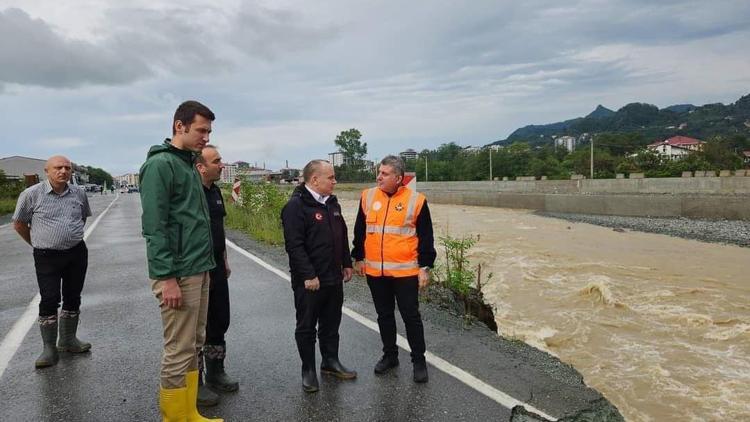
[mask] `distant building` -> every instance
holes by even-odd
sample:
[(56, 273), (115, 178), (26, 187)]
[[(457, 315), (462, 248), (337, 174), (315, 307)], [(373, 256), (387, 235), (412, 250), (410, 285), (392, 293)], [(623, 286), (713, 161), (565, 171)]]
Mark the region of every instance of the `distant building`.
[(238, 174), (238, 166), (235, 162), (235, 164), (225, 164), (224, 168), (223, 168), (220, 181), (223, 183), (233, 183)]
[(257, 169), (253, 170), (250, 170), (245, 173), (245, 175), (250, 181), (257, 182), (261, 182), (269, 180), (271, 176), (274, 172), (270, 170), (264, 169)]
[[(343, 151), (336, 151), (338, 152), (328, 153), (328, 161), (335, 167), (341, 166), (346, 164), (347, 165), (351, 164), (351, 160), (346, 158)], [(358, 160), (358, 162), (361, 170), (371, 170), (374, 165), (373, 161), (365, 159)]]
[(345, 164), (345, 157), (343, 152), (341, 151), (335, 151), (337, 152), (330, 153), (328, 154), (329, 158), (328, 161), (335, 167), (341, 166), (341, 165)]
[(248, 169), (250, 166), (248, 162), (241, 161), (237, 161), (233, 163), (230, 164), (236, 166), (236, 169), (241, 170)]
[(743, 161), (745, 165), (745, 167), (750, 167), (750, 150), (746, 150), (742, 152)]
[(576, 147), (578, 142), (577, 138), (570, 136), (561, 136), (554, 139), (555, 147), (562, 147), (570, 152), (574, 151)]
[(139, 186), (139, 174), (135, 173), (130, 173), (119, 176), (113, 177), (115, 185), (120, 187), (129, 186)]
[(11, 156), (11, 157), (0, 158), (0, 170), (2, 170), (8, 178), (24, 180), (24, 176), (31, 175), (36, 175), (40, 181), (46, 180), (46, 174), (44, 168), (47, 160), (20, 156)]
[(294, 183), (300, 180), (301, 175), (301, 171), (298, 169), (292, 168), (283, 168), (279, 170), (280, 176), (279, 180), (286, 183)]
[(404, 160), (416, 160), (418, 155), (416, 151), (410, 148), (406, 149), (406, 150), (399, 153), (400, 157)]
[(697, 139), (683, 136), (675, 136), (663, 141), (660, 141), (647, 145), (647, 149), (671, 160), (678, 160), (690, 154), (690, 153), (702, 150), (705, 142)]
[(468, 153), (473, 154), (477, 153), (481, 150), (480, 149), (479, 147), (471, 146), (467, 146), (462, 149), (462, 150), (464, 153)]

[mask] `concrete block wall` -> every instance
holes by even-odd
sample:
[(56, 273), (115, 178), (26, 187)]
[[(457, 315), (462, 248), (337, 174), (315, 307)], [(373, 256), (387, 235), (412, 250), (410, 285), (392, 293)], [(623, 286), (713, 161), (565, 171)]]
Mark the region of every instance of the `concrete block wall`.
[[(695, 218), (750, 220), (750, 177), (745, 177), (745, 171), (737, 171), (734, 176), (712, 177), (702, 177), (696, 171), (696, 177), (624, 179), (536, 180), (512, 181), (437, 182), (418, 182), (417, 189), (425, 194), (431, 202), (440, 203), (528, 209), (556, 212), (635, 216), (673, 217), (679, 216)], [(375, 185), (371, 184), (341, 184), (335, 189), (338, 197), (348, 199), (359, 199), (361, 190)]]
[(484, 194), (476, 191), (459, 193), (454, 191), (449, 193), (433, 191), (425, 194), (431, 203), (483, 206), (517, 209), (529, 209), (550, 212), (629, 216), (664, 217), (681, 217), (707, 219), (750, 220), (750, 197), (708, 195), (688, 196), (658, 195), (591, 195), (569, 194), (524, 194), (506, 193)]

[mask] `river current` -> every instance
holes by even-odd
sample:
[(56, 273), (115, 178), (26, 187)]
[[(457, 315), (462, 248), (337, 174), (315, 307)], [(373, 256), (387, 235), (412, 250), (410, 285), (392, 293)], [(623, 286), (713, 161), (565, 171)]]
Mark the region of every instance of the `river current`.
[[(482, 287), (485, 298), (494, 308), (499, 335), (520, 340), (554, 355), (575, 367), (584, 377), (586, 384), (601, 392), (631, 421), (675, 421), (750, 420), (750, 277), (746, 268), (750, 261), (750, 249), (636, 232), (622, 232), (607, 228), (537, 216), (528, 211), (453, 205), (430, 204), (436, 237), (447, 233), (454, 237), (473, 235), (480, 238), (469, 254), (473, 264), (482, 263), (482, 273), (493, 275)], [(353, 227), (357, 201), (342, 201), (347, 219)], [(438, 256), (444, 255), (437, 239)]]

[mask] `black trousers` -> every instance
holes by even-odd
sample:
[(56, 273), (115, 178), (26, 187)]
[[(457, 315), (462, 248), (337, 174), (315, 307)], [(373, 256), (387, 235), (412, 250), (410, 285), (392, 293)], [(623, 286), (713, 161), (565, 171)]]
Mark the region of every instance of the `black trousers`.
[(315, 354), (314, 347), (317, 333), (321, 355), (323, 359), (332, 358), (338, 358), (339, 336), (339, 327), (342, 319), (343, 291), (343, 284), (328, 286), (323, 286), (317, 291), (306, 290), (302, 282), (294, 287), (294, 299), (296, 311), (296, 321), (295, 338), (303, 367), (308, 368), (315, 363)]
[(64, 250), (38, 249), (34, 248), (33, 254), (38, 285), (41, 298), (39, 306), (39, 316), (46, 317), (56, 315), (62, 300), (62, 310), (79, 312), (81, 301), (81, 295), (87, 270), (88, 256), (88, 249), (82, 240), (79, 244), (70, 249)]
[(225, 345), (225, 335), (229, 327), (230, 321), (230, 306), (228, 282), (224, 272), (210, 271), (209, 298), (207, 315), (206, 334), (205, 345)]
[(378, 317), (378, 322), (384, 354), (394, 357), (398, 355), (396, 340), (395, 302), (397, 302), (399, 311), (406, 327), (407, 339), (411, 349), (411, 356), (412, 362), (421, 362), (425, 360), (424, 354), (426, 349), (423, 325), (419, 311), (418, 292), (418, 277), (378, 277), (366, 276)]

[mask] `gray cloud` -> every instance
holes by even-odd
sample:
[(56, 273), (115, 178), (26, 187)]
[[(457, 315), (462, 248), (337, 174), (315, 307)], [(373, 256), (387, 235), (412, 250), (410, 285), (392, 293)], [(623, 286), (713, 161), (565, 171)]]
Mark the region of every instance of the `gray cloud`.
[(52, 27), (40, 19), (33, 19), (21, 9), (8, 9), (0, 13), (0, 71), (0, 84), (7, 83), (67, 88), (79, 86), (86, 83), (105, 84), (105, 85), (129, 83), (152, 73), (149, 68), (142, 60), (132, 60), (124, 61), (118, 52), (106, 49), (88, 42), (67, 39), (54, 31)]
[[(383, 1), (353, 4), (346, 0), (273, 2), (217, 1), (208, 7), (192, 0), (177, 3), (160, 0), (137, 0), (127, 3), (101, 0), (87, 18), (75, 23), (42, 6), (27, 9), (34, 18), (19, 10), (0, 11), (0, 106), (9, 125), (0, 137), (0, 155), (48, 153), (39, 140), (62, 137), (81, 138), (91, 143), (72, 152), (99, 157), (78, 161), (136, 170), (149, 144), (168, 134), (170, 116), (178, 102), (192, 97), (203, 101), (216, 111), (215, 141), (224, 146), (228, 160), (268, 161), (269, 167), (283, 165), (282, 157), (300, 165), (330, 147), (337, 132), (354, 126), (363, 131), (375, 157), (407, 147), (433, 147), (446, 140), (475, 145), (502, 138), (519, 126), (563, 120), (590, 112), (599, 102), (613, 109), (632, 101), (645, 101), (664, 106), (680, 102), (734, 101), (747, 91), (750, 63), (742, 51), (750, 33), (750, 2), (729, 1), (641, 0), (539, 0), (517, 1), (479, 0), (459, 4), (451, 0)], [(71, 40), (55, 23), (90, 39)], [(63, 77), (55, 69), (73, 68)], [(40, 125), (38, 115), (51, 116)], [(81, 87), (60, 90), (46, 88)]]
[(311, 48), (335, 36), (335, 30), (317, 27), (304, 23), (301, 16), (292, 12), (276, 11), (245, 4), (237, 11), (208, 7), (204, 7), (197, 11), (192, 8), (145, 9), (141, 8), (113, 8), (105, 11), (103, 24), (94, 31), (103, 37), (95, 42), (67, 38), (42, 19), (34, 19), (21, 9), (14, 8), (0, 11), (0, 76), (0, 94), (3, 84), (33, 85), (56, 88), (70, 88), (89, 84), (98, 85), (121, 85), (160, 75), (183, 77), (205, 77), (234, 70), (245, 59), (271, 60), (282, 55)]
[(323, 26), (317, 26), (305, 22), (303, 17), (298, 13), (290, 11), (272, 10), (254, 6), (245, 5), (243, 9), (232, 19), (228, 39), (233, 45), (248, 56), (261, 58), (267, 60), (272, 60), (282, 55), (313, 48), (333, 39), (337, 36), (339, 29), (331, 25)]

